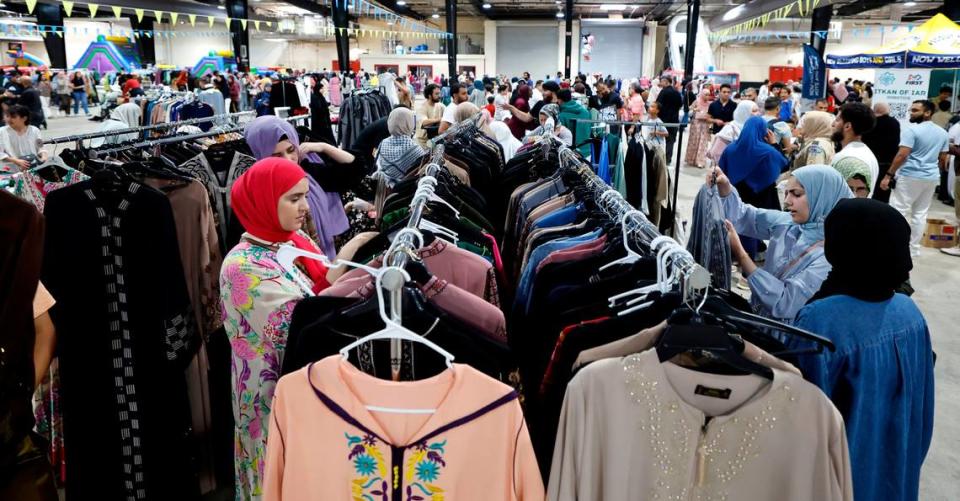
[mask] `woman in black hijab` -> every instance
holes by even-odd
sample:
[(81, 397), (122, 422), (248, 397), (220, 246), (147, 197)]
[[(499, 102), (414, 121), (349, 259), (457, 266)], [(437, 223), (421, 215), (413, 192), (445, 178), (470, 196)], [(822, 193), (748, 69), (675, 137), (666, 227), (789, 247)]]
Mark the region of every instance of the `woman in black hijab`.
[(311, 136), (316, 140), (322, 141), (329, 144), (336, 145), (331, 123), (330, 110), (330, 105), (322, 93), (323, 85), (322, 81), (318, 76), (314, 76), (314, 84), (310, 98), (311, 124)]
[[(872, 199), (854, 198), (840, 201), (825, 219), (824, 256), (833, 267), (820, 290), (800, 312), (796, 321), (797, 326), (828, 338), (835, 344), (835, 351), (798, 355), (797, 365), (806, 379), (821, 388), (841, 413), (846, 428), (854, 491), (859, 499), (918, 500), (920, 468), (931, 443), (934, 405), (934, 360), (928, 325), (912, 299), (895, 291), (909, 276), (912, 265), (909, 248), (910, 229), (905, 219), (889, 205)], [(791, 341), (789, 348), (806, 348), (801, 342)]]

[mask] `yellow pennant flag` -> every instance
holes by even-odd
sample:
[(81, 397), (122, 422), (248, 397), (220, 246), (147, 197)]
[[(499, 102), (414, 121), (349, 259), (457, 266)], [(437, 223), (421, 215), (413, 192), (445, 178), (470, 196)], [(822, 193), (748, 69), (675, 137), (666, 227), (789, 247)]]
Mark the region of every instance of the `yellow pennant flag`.
[(71, 17), (72, 15), (72, 10), (74, 5), (74, 1), (68, 0), (61, 0), (62, 5), (67, 16), (67, 17)]
[(255, 20), (254, 23), (255, 28), (258, 33), (260, 30), (260, 22), (259, 20)]
[(163, 11), (154, 10), (153, 12), (156, 20), (159, 22), (162, 22), (163, 15)]
[(179, 14), (175, 12), (170, 12), (169, 14), (171, 19), (171, 23), (172, 25), (176, 25), (177, 23)]
[(241, 26), (244, 31), (247, 30), (247, 24), (248, 20), (246, 19), (242, 19), (240, 20)]
[(26, 0), (26, 4), (28, 9), (28, 13), (32, 14), (34, 10), (37, 0)]
[(272, 21), (265, 21), (265, 23), (267, 27), (272, 29)]
[(209, 26), (211, 29), (214, 25), (215, 19), (213, 16), (207, 16)]
[(111, 6), (111, 8), (114, 14), (116, 19), (120, 19), (122, 11), (122, 7), (118, 6)]
[(134, 10), (137, 17), (138, 23), (141, 22), (144, 16), (144, 9), (135, 8)]
[(232, 21), (232, 18), (228, 17), (226, 17), (225, 20), (225, 24), (228, 30), (230, 29), (230, 25)]
[(46, 38), (47, 34), (47, 32), (42, 30), (40, 30), (40, 34), (42, 38)]
[(188, 16), (191, 26), (195, 26), (196, 20), (197, 15), (193, 14), (188, 14)]
[(62, 38), (63, 38), (63, 32), (61, 31), (55, 31), (56, 35)]
[(98, 4), (89, 3), (88, 5), (90, 16), (90, 18), (95, 18), (99, 7)]

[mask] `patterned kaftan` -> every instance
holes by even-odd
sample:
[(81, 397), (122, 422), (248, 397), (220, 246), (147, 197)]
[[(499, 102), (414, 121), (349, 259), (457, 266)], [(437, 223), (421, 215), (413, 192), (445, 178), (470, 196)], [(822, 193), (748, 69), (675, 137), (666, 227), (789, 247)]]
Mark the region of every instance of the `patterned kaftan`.
[[(291, 314), (295, 306), (307, 293), (276, 261), (275, 245), (258, 241), (247, 233), (224, 259), (220, 279), (224, 325), (233, 350), (232, 368), (234, 397), (236, 500), (259, 500), (263, 494), (262, 484), (270, 411), (275, 387), (280, 374)], [(311, 287), (311, 280), (297, 270), (298, 275)]]

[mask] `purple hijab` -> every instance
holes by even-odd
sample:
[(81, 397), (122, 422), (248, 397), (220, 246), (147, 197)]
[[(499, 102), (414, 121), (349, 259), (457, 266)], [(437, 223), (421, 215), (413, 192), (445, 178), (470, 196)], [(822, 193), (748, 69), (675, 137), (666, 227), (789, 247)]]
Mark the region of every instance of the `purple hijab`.
[[(330, 259), (334, 259), (336, 255), (334, 236), (341, 234), (350, 228), (339, 194), (335, 192), (325, 192), (313, 178), (308, 175), (309, 190), (307, 194), (307, 198), (320, 240), (319, 245)], [(288, 139), (295, 147), (299, 149), (299, 139), (296, 131), (291, 123), (272, 115), (265, 115), (254, 119), (244, 129), (245, 139), (257, 161), (271, 156), (279, 142), (284, 138)], [(323, 160), (315, 153), (306, 154), (305, 160), (322, 164)]]

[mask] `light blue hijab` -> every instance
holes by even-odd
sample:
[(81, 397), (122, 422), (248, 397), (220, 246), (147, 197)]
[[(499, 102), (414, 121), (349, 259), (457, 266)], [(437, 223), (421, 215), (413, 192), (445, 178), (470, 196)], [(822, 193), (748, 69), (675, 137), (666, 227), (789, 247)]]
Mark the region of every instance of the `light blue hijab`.
[(828, 214), (832, 211), (839, 201), (853, 196), (843, 177), (837, 170), (830, 166), (821, 164), (815, 164), (796, 169), (792, 174), (805, 189), (809, 207), (809, 220), (800, 226), (802, 234), (799, 243), (806, 245), (811, 245), (824, 239), (824, 223)]

